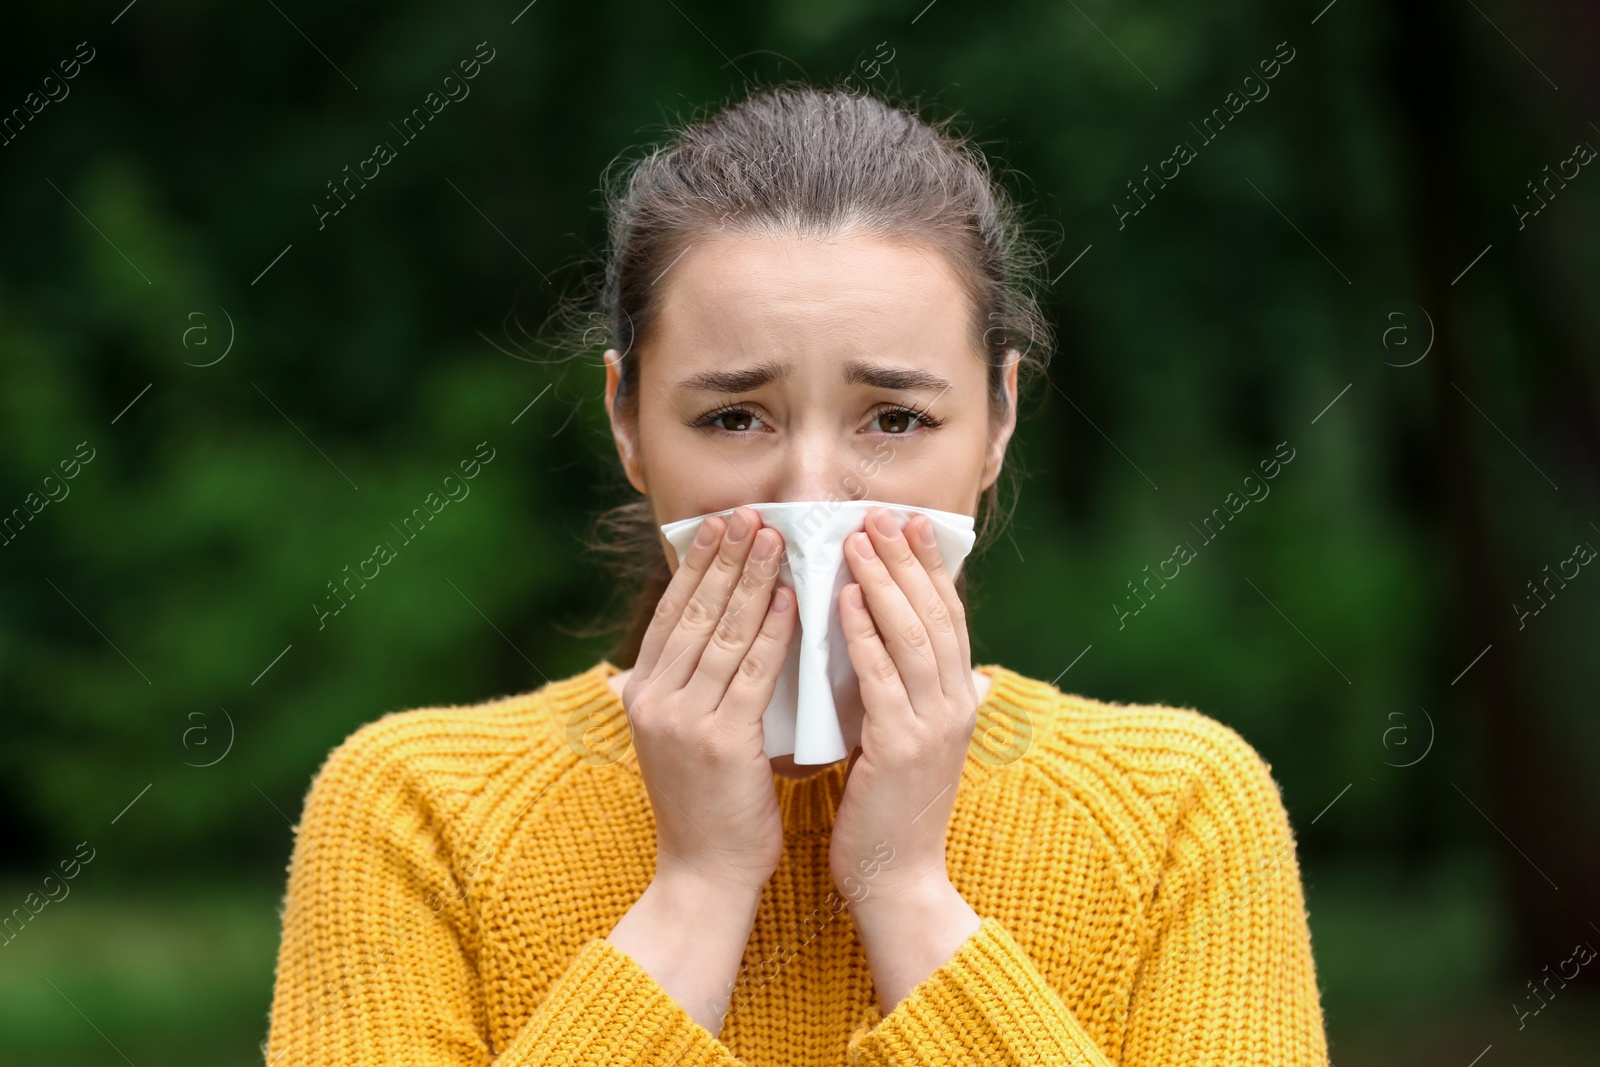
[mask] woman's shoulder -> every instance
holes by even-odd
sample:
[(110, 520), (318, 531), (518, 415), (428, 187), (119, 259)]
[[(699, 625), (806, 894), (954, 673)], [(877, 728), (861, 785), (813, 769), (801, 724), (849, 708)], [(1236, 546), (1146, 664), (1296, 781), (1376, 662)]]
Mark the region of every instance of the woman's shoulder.
[(1235, 728), (1191, 706), (1114, 701), (1076, 693), (1002, 667), (987, 666), (980, 671), (991, 676), (997, 714), (1014, 719), (1014, 728), (1028, 734), (1047, 753), (1100, 751), (1116, 757), (1116, 764), (1155, 772), (1163, 767), (1194, 768), (1203, 765), (1230, 767), (1240, 761), (1268, 766), (1256, 750)]
[(1016, 761), (1027, 765), (1060, 797), (1088, 808), (1117, 830), (1113, 833), (1129, 851), (1164, 850), (1177, 824), (1197, 811), (1227, 820), (1275, 827), (1287, 822), (1281, 791), (1266, 760), (1238, 730), (1215, 717), (1187, 705), (1121, 702), (1062, 690), (1053, 684), (1000, 668), (992, 675), (997, 696), (990, 713), (1007, 729), (1026, 735), (1026, 744), (1012, 743)]
[(547, 765), (552, 771), (576, 761), (563, 743), (558, 721), (598, 685), (603, 688), (608, 665), (603, 663), (575, 675), (551, 680), (533, 689), (467, 703), (422, 705), (390, 711), (356, 728), (330, 750), (314, 777), (314, 784), (336, 780), (348, 787), (428, 792), (435, 788), (474, 792), (498, 776), (524, 776), (528, 770)]

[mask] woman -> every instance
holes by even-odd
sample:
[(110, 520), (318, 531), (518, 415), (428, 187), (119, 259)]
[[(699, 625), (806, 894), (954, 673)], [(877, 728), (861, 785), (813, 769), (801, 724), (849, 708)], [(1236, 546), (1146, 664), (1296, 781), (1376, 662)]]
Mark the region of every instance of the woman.
[[(946, 571), (922, 515), (900, 526), (878, 508), (845, 543), (851, 577), (837, 604), (866, 714), (852, 757), (818, 769), (763, 755), (762, 717), (795, 630), (792, 592), (775, 583), (782, 540), (746, 503), (861, 498), (982, 516), (991, 533), (997, 485), (1016, 414), (1018, 371), (1047, 331), (1023, 284), (1032, 257), (981, 155), (950, 133), (867, 96), (784, 87), (757, 95), (699, 124), (634, 166), (613, 206), (604, 306), (616, 345), (605, 352), (605, 401), (623, 471), (642, 497), (621, 513), (642, 534), (644, 581), (629, 630), (610, 658), (537, 691), (481, 704), (393, 713), (359, 730), (333, 753), (312, 783), (290, 870), (266, 1060), (273, 1064), (946, 1064), (1326, 1064), (1327, 1051), (1292, 832), (1269, 768), (1237, 733), (1191, 709), (1100, 703), (992, 664), (972, 668), (961, 576)], [(657, 527), (727, 508), (680, 562)]]

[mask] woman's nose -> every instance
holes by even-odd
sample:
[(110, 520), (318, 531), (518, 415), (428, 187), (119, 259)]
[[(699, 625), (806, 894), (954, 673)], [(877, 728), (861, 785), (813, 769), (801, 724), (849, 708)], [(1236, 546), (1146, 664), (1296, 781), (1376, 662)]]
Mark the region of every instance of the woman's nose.
[(868, 494), (860, 457), (844, 442), (820, 438), (794, 442), (794, 447), (779, 460), (780, 469), (773, 473), (770, 488), (774, 502), (865, 498)]

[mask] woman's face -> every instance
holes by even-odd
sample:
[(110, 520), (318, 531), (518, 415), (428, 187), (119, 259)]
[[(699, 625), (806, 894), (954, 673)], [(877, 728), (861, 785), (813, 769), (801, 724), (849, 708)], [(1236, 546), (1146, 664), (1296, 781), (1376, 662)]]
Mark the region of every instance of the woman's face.
[[(1016, 356), (1005, 371), (1007, 416), (991, 428), (986, 390), (988, 367), (972, 339), (972, 310), (944, 255), (931, 245), (861, 236), (810, 239), (742, 236), (713, 237), (693, 244), (656, 279), (663, 290), (653, 332), (638, 352), (640, 384), (636, 424), (613, 412), (619, 353), (607, 349), (606, 406), (628, 479), (652, 500), (658, 525), (751, 503), (839, 499), (871, 499), (974, 515), (981, 493), (994, 482), (1015, 425)], [(663, 537), (663, 551), (675, 571), (677, 557)]]

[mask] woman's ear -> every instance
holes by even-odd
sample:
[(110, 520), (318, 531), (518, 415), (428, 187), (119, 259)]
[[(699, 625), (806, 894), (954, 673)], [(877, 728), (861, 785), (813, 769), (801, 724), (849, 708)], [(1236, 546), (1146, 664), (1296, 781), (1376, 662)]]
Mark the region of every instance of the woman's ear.
[(982, 473), (980, 492), (988, 489), (998, 477), (1009, 441), (1016, 427), (1018, 372), (1022, 356), (1014, 349), (1007, 349), (1008, 364), (1003, 374), (1002, 384), (1006, 394), (1005, 413), (991, 436), (989, 450)]
[(615, 405), (616, 394), (620, 383), (621, 356), (615, 348), (605, 350), (604, 356), (606, 377), (604, 396), (606, 410), (613, 436), (626, 476), (635, 489), (642, 494), (648, 495), (642, 464), (638, 461), (637, 428), (623, 415), (618, 412)]

